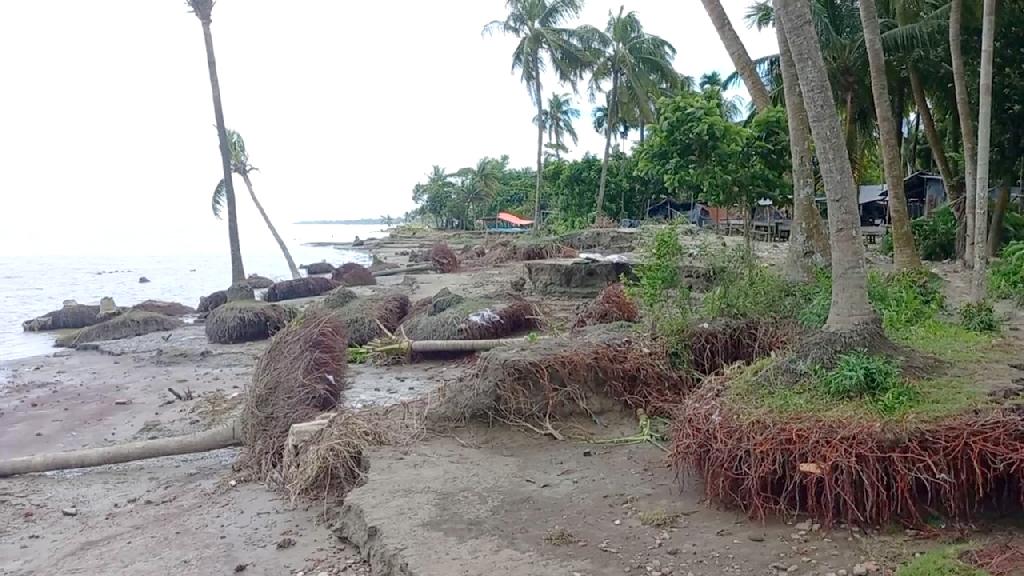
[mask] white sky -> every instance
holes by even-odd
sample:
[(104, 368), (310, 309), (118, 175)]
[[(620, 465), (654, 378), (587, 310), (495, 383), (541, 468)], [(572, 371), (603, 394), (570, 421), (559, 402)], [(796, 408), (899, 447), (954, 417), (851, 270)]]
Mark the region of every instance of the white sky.
[[(534, 111), (526, 90), (509, 68), (513, 38), (481, 36), (482, 25), (504, 15), (504, 0), (291, 0), (219, 0), (214, 13), (213, 32), (227, 124), (244, 135), (256, 172), (253, 184), (272, 218), (282, 223), (302, 219), (339, 219), (399, 215), (411, 208), (411, 189), (435, 163), (450, 169), (470, 165), (483, 155), (509, 154), (513, 165), (532, 165), (535, 152)], [(222, 240), (224, 223), (211, 216), (208, 200), (221, 172), (200, 24), (180, 0), (35, 0), (5, 3), (0, 36), (0, 254), (18, 255), (45, 252), (145, 251), (177, 243), (185, 247)], [(636, 11), (647, 30), (672, 42), (678, 50), (676, 68), (695, 77), (712, 69), (728, 73), (733, 68), (699, 0), (628, 0), (625, 9)], [(748, 31), (741, 18), (751, 0), (722, 0), (753, 58), (777, 51), (773, 32)], [(603, 141), (590, 127), (589, 104), (581, 94), (580, 146), (571, 155), (601, 150)], [(238, 180), (242, 238), (267, 235)], [(582, 22), (602, 27), (619, 0), (587, 0)]]

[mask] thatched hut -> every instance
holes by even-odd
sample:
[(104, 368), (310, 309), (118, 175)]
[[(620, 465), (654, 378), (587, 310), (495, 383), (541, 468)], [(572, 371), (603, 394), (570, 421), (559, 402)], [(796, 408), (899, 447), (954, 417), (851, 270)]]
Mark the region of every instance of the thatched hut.
[(169, 331), (184, 325), (180, 319), (157, 313), (139, 310), (132, 310), (123, 314), (117, 315), (105, 321), (62, 336), (56, 340), (56, 345), (60, 347), (74, 347), (84, 343), (90, 342), (121, 339), (138, 336), (154, 332)]
[(272, 302), (317, 296), (336, 288), (338, 284), (331, 279), (315, 276), (279, 282), (272, 285), (267, 291), (266, 300)]
[(208, 340), (213, 343), (231, 344), (266, 339), (281, 330), (296, 314), (291, 307), (251, 300), (231, 302), (219, 307), (210, 313), (206, 321), (205, 330)]

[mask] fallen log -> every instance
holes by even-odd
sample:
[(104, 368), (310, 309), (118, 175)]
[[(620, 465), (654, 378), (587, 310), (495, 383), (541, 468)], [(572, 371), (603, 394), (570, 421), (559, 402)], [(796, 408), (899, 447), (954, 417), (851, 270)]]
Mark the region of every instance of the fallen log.
[(432, 271), (435, 269), (433, 264), (418, 264), (420, 265), (415, 265), (392, 269), (380, 270), (373, 272), (373, 277), (378, 277), (389, 276), (407, 273), (420, 272), (427, 272)]
[(232, 421), (227, 424), (213, 429), (188, 435), (134, 442), (119, 445), (29, 456), (0, 461), (0, 478), (24, 474), (69, 469), (93, 467), (161, 457), (210, 451), (241, 444), (241, 432), (237, 421)]

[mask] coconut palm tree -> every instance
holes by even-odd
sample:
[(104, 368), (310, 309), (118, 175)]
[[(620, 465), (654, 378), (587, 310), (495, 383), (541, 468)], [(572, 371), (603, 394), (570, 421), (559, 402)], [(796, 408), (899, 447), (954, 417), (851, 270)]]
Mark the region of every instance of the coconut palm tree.
[(187, 5), (200, 21), (202, 26), (208, 62), (207, 62), (211, 85), (216, 125), (218, 134), (224, 181), (226, 182), (224, 194), (228, 213), (228, 228), (231, 259), (232, 283), (245, 281), (245, 276), (240, 247), (237, 220), (235, 196), (231, 178), (231, 156), (226, 126), (224, 120), (211, 28), (214, 0), (186, 0)]
[(603, 31), (591, 29), (586, 41), (594, 59), (591, 82), (591, 94), (606, 91), (607, 119), (605, 123), (605, 143), (596, 209), (596, 217), (601, 219), (613, 129), (622, 120), (631, 120), (630, 115), (640, 114), (635, 120), (641, 122), (654, 120), (651, 104), (661, 93), (664, 86), (674, 87), (679, 82), (679, 75), (672, 66), (676, 51), (670, 43), (657, 36), (645, 32), (635, 12), (627, 12), (621, 6), (618, 13), (610, 12), (607, 24)]
[(746, 49), (733, 27), (719, 0), (702, 0), (704, 7), (732, 61), (744, 83), (758, 112), (762, 111), (771, 106), (771, 99), (768, 91)]
[(878, 125), (885, 177), (889, 194), (889, 207), (892, 223), (894, 266), (897, 270), (920, 267), (920, 260), (915, 249), (903, 184), (904, 180), (899, 142), (889, 94), (885, 55), (882, 43), (881, 32), (875, 0), (860, 0), (859, 5), (865, 46), (868, 58), (875, 111)]
[[(302, 277), (286, 245), (269, 218), (265, 210), (255, 194), (250, 176), (250, 173), (258, 169), (250, 164), (244, 140), (239, 133), (233, 130), (228, 130), (229, 146), (230, 146), (232, 171), (241, 176), (246, 186), (251, 198), (269, 230), (283, 253), (293, 279)], [(227, 183), (226, 179), (221, 179), (216, 188), (213, 196), (212, 205), (214, 215), (219, 218), (222, 206), (227, 195)]]
[(564, 143), (565, 137), (568, 136), (572, 140), (574, 145), (578, 143), (578, 136), (572, 122), (580, 117), (580, 111), (572, 105), (569, 94), (552, 93), (548, 101), (548, 106), (535, 121), (542, 122), (547, 132), (549, 142), (548, 146), (553, 150), (556, 158), (560, 160), (560, 153), (568, 150)]
[(977, 303), (985, 300), (987, 279), (986, 272), (988, 254), (986, 250), (989, 170), (992, 109), (993, 50), (995, 30), (996, 0), (984, 0), (979, 95), (979, 111), (976, 174), (976, 207), (974, 223), (974, 272), (972, 286), (972, 300)]
[(461, 201), (465, 201), (469, 223), (479, 217), (478, 210), (493, 199), (502, 186), (500, 180), (502, 168), (501, 162), (490, 157), (479, 160), (476, 166), (461, 169), (451, 176), (461, 181), (458, 185)]
[[(579, 16), (582, 9), (582, 0), (506, 0), (507, 13), (506, 19), (493, 21), (483, 28), (485, 33), (502, 32), (520, 40), (513, 53), (512, 69), (520, 71), (522, 81), (529, 89), (539, 117), (543, 116), (542, 85), (542, 75), (550, 64), (560, 81), (575, 85), (585, 67), (586, 55), (581, 45), (581, 32), (577, 29), (563, 27), (566, 22)], [(537, 158), (534, 220), (536, 228), (541, 222), (541, 199), (543, 164), (544, 125), (538, 121), (536, 160)]]
[(821, 171), (828, 206), (833, 278), (831, 307), (825, 330), (846, 332), (878, 320), (867, 298), (864, 248), (860, 235), (856, 188), (849, 156), (835, 104), (826, 66), (812, 18), (809, 0), (780, 0), (778, 4), (796, 69)]
[(965, 170), (965, 227), (966, 225), (964, 260), (968, 265), (973, 265), (974, 253), (974, 217), (976, 193), (977, 161), (976, 138), (974, 126), (974, 120), (967, 89), (967, 81), (961, 43), (961, 35), (963, 15), (963, 0), (952, 0), (950, 4), (949, 27), (949, 42), (957, 111), (961, 133)]
[[(789, 47), (782, 18), (775, 18), (774, 25), (780, 50), (779, 68), (782, 78), (791, 152), (791, 176), (793, 187), (793, 215), (785, 269), (788, 277), (805, 281), (812, 277), (815, 267), (830, 265), (831, 253), (827, 237), (815, 200), (816, 190), (812, 158), (811, 133), (796, 70)], [(756, 24), (760, 28), (772, 22)], [(776, 5), (779, 0), (772, 0)]]

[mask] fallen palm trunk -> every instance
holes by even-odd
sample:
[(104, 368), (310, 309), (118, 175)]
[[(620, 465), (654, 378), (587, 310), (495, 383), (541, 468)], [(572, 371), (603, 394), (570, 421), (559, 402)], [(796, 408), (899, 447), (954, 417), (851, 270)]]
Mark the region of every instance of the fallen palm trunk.
[(127, 443), (121, 445), (31, 456), (0, 461), (0, 478), (24, 474), (69, 469), (94, 467), (147, 459), (215, 450), (241, 444), (241, 435), (237, 420), (220, 427), (190, 435)]
[(378, 340), (361, 347), (350, 348), (350, 358), (356, 362), (386, 363), (386, 361), (398, 358), (408, 358), (415, 354), (462, 353), (483, 352), (502, 346), (527, 343), (529, 338), (466, 340), (421, 340), (415, 341), (403, 338), (390, 337), (392, 338)]
[(373, 272), (373, 277), (378, 277), (389, 276), (407, 273), (418, 272), (427, 272), (432, 271), (435, 269), (433, 264), (419, 264), (421, 265), (416, 265), (393, 269), (381, 270)]

